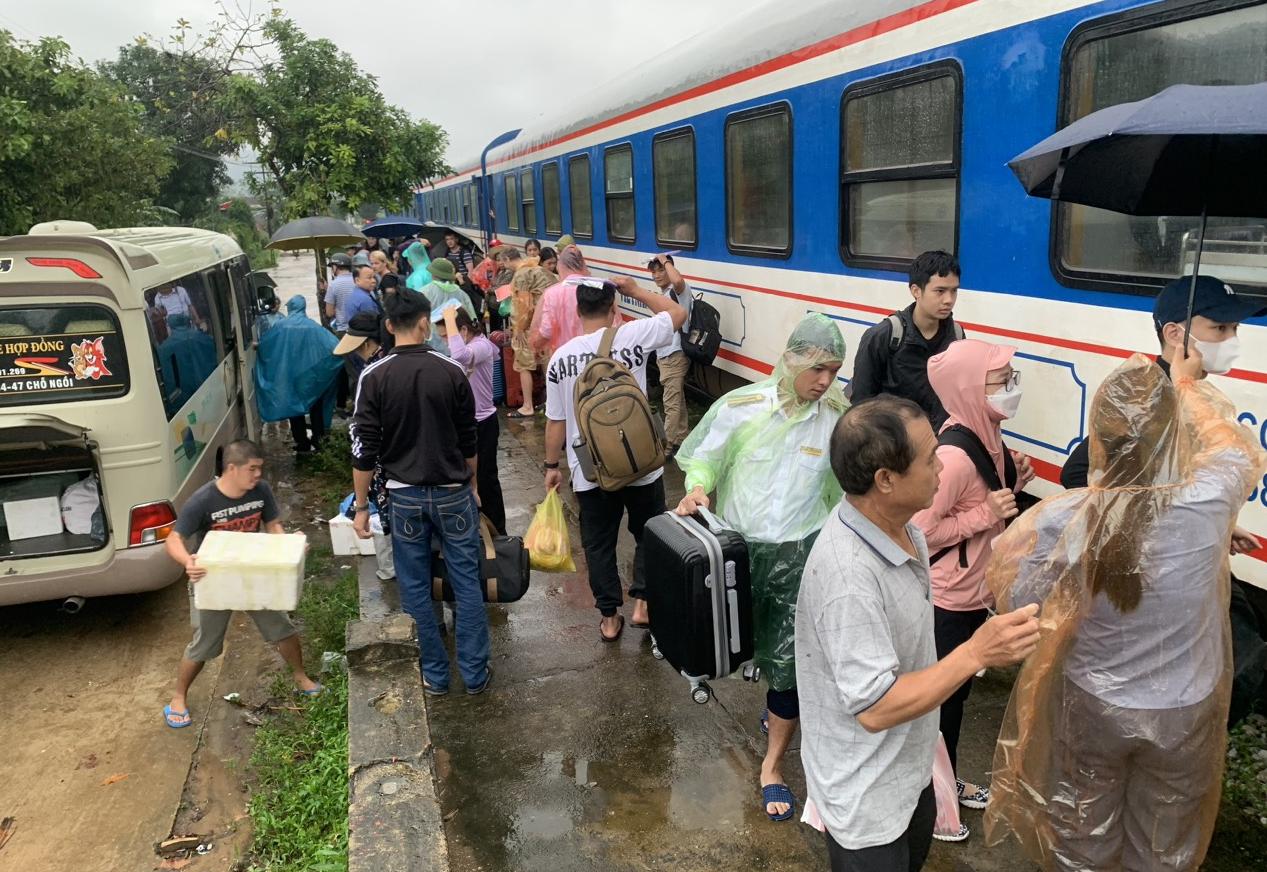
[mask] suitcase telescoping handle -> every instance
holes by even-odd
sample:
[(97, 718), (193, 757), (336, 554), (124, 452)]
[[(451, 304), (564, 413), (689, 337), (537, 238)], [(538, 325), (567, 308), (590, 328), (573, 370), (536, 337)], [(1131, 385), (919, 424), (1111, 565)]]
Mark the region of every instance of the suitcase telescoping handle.
[(727, 590), (724, 555), (720, 543), (707, 526), (693, 517), (684, 517), (670, 511), (670, 516), (687, 532), (700, 541), (709, 557), (709, 585), (712, 608), (714, 652), (716, 663), (714, 676), (720, 678), (730, 673), (726, 640), (732, 635), (726, 628), (728, 613), (732, 613), (732, 625), (735, 636), (739, 633), (737, 600), (732, 610), (727, 603)]
[[(731, 653), (737, 654), (741, 653), (740, 622), (738, 595), (736, 587), (737, 581), (733, 562), (724, 561), (724, 553), (721, 558), (726, 592), (726, 600), (730, 617), (730, 626), (732, 631), (728, 634)], [(704, 520), (710, 530), (715, 531), (729, 528), (707, 508), (702, 506), (697, 506), (697, 512)]]

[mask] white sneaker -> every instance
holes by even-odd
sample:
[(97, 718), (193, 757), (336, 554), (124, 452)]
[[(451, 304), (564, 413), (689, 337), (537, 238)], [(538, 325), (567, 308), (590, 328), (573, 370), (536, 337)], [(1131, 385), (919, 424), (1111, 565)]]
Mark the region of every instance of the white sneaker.
[(970, 794), (965, 793), (966, 786), (964, 781), (956, 779), (956, 786), (960, 804), (968, 808), (978, 810), (986, 808), (990, 797), (990, 791), (988, 787), (977, 786), (976, 791)]
[(966, 840), (970, 836), (970, 831), (966, 824), (961, 824), (957, 833), (942, 833), (935, 831), (933, 833), (933, 838), (940, 841), (947, 842), (961, 842)]

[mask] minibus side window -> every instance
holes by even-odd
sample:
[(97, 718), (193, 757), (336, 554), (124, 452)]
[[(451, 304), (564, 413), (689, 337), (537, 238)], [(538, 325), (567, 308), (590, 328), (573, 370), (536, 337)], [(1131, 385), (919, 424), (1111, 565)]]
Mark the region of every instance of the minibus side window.
[(204, 274), (195, 273), (146, 291), (147, 322), (156, 360), (159, 386), (168, 420), (175, 418), (180, 409), (188, 403), (207, 380), (216, 374), (219, 362), (227, 353), (227, 349), (215, 337), (214, 319), (218, 317), (210, 303)]
[(230, 272), (240, 320), (240, 347), (244, 350), (257, 338), (254, 334), (254, 325), (259, 312), (258, 299), (251, 277), (249, 265), (245, 258), (239, 258), (232, 263)]
[(209, 302), (212, 310), (215, 314), (219, 344), (219, 359), (223, 359), (232, 348), (235, 332), (232, 316), (232, 289), (226, 264), (220, 264), (206, 271), (210, 293)]

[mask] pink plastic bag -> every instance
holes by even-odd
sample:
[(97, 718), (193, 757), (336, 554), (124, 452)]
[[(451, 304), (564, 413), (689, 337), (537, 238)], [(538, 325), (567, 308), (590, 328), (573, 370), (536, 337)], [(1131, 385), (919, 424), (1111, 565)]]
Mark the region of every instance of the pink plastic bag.
[(955, 835), (959, 833), (961, 825), (956, 777), (950, 761), (944, 738), (939, 733), (933, 761), (933, 783), (937, 811), (934, 832), (943, 835)]
[[(943, 737), (939, 732), (934, 754), (932, 779), (935, 793), (937, 813), (934, 826), (934, 833), (945, 835), (957, 835), (960, 831), (959, 801), (955, 775)], [(803, 807), (802, 822), (821, 832), (826, 830), (812, 798), (807, 797)]]

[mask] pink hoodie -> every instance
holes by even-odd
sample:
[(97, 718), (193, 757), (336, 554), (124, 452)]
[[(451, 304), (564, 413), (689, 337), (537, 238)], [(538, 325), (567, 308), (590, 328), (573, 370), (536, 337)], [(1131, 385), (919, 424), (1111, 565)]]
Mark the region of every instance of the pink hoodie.
[[(995, 516), (986, 501), (989, 490), (968, 455), (957, 446), (938, 446), (937, 453), (943, 467), (933, 504), (912, 519), (926, 536), (930, 557), (949, 545), (956, 548), (931, 566), (934, 605), (950, 611), (967, 611), (994, 606), (993, 597), (985, 585), (985, 570), (992, 551), (991, 542), (1004, 531), (1006, 525)], [(952, 343), (945, 351), (929, 359), (928, 380), (950, 416), (942, 430), (959, 423), (978, 435), (996, 463), (1000, 481), (1004, 481), (1004, 447), (1000, 426), (1002, 418), (985, 400), (986, 373), (1008, 365), (1016, 349), (969, 338)], [(967, 569), (960, 566), (958, 544), (967, 539)]]

